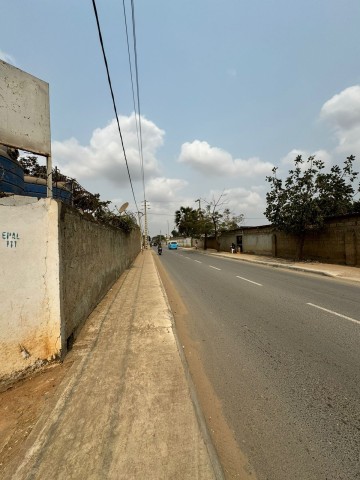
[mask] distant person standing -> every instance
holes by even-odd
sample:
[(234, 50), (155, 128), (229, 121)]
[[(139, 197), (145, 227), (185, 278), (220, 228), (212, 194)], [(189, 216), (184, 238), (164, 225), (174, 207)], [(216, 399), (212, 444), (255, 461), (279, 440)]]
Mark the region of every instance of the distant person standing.
[(235, 253), (236, 249), (235, 251), (236, 248), (235, 243), (232, 243), (231, 246), (231, 253)]

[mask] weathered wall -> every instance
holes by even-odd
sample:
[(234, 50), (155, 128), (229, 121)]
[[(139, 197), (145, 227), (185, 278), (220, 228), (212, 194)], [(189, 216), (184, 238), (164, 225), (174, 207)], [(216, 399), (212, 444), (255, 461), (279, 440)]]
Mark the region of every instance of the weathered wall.
[[(304, 246), (303, 257), (309, 259), (330, 263), (343, 264), (356, 266), (360, 266), (360, 215), (353, 214), (338, 217), (328, 218), (322, 231), (314, 231), (310, 230), (306, 233)], [(237, 235), (242, 235), (243, 241), (243, 252), (264, 255), (271, 255), (286, 258), (294, 258), (296, 254), (298, 239), (294, 236), (277, 231), (270, 225), (269, 226), (251, 227), (247, 227), (223, 234), (220, 238), (220, 249), (224, 251), (228, 251), (232, 242), (236, 243), (236, 239)], [(216, 248), (215, 242), (213, 239), (208, 242), (208, 248)]]
[(4, 199), (0, 199), (0, 223), (1, 227), (0, 250), (0, 286), (0, 378), (30, 367), (40, 359), (46, 359), (54, 355), (58, 355), (61, 347), (60, 334), (59, 258), (58, 251), (58, 204), (48, 199), (43, 199), (35, 203), (31, 200), (26, 205), (24, 197), (20, 197), (19, 205), (12, 199), (12, 205)]
[(172, 238), (168, 241), (177, 241), (179, 246), (185, 248), (190, 248), (192, 245), (192, 243), (195, 244), (195, 239), (193, 239), (190, 237), (185, 238), (181, 237), (175, 238), (176, 237)]
[(246, 233), (243, 237), (243, 252), (255, 252), (261, 255), (272, 255), (273, 241), (273, 236), (271, 232), (259, 230), (250, 235)]
[(77, 330), (113, 284), (119, 277), (131, 264), (140, 251), (140, 234), (138, 230), (128, 235), (118, 229), (103, 226), (87, 220), (76, 210), (61, 203), (61, 210), (59, 226), (59, 234), (60, 240), (59, 244), (61, 273), (61, 298), (63, 326), (64, 331), (63, 338), (65, 342), (72, 339), (72, 334), (76, 335)]
[[(329, 263), (344, 264), (354, 266), (360, 266), (360, 216), (345, 216), (328, 220), (323, 230), (318, 232), (310, 231), (306, 232), (304, 247), (303, 257), (310, 259)], [(274, 232), (274, 240), (276, 243), (276, 252), (277, 256), (287, 258), (294, 258), (296, 253), (297, 241), (296, 237), (279, 232)]]
[(20, 196), (0, 200), (0, 283), (0, 377), (1, 381), (14, 379), (28, 368), (66, 352), (67, 340), (74, 335), (93, 309), (121, 274), (133, 261), (140, 250), (140, 235), (138, 229), (128, 235), (117, 229), (102, 226), (85, 219), (74, 209), (52, 199), (37, 199)]

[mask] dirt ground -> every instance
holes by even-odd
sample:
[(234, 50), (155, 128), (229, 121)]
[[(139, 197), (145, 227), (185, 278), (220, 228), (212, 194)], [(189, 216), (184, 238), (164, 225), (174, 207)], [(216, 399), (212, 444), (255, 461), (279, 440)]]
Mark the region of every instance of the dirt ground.
[(6, 465), (17, 456), (23, 443), (32, 430), (43, 410), (50, 400), (56, 393), (57, 388), (65, 376), (73, 362), (69, 356), (63, 363), (58, 362), (47, 365), (35, 372), (29, 377), (18, 382), (6, 390), (0, 393), (0, 479), (2, 476), (2, 472)]

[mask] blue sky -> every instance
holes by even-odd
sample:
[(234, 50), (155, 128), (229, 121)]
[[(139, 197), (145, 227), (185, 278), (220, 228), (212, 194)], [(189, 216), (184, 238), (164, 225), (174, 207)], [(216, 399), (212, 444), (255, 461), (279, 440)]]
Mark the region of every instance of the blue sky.
[[(196, 206), (195, 199), (210, 200), (225, 191), (227, 205), (235, 214), (244, 213), (246, 225), (266, 224), (265, 211), (266, 176), (275, 164), (284, 175), (298, 152), (307, 155), (315, 153), (329, 165), (342, 162), (348, 154), (357, 155), (356, 168), (360, 171), (360, 2), (356, 0), (304, 0), (300, 2), (285, 0), (223, 0), (184, 0), (177, 2), (161, 0), (135, 0), (139, 76), (145, 170), (146, 198), (150, 204), (149, 223), (151, 235), (172, 230), (174, 211), (182, 205)], [(0, 58), (48, 82), (50, 86), (50, 100), (53, 162), (65, 173), (75, 177), (84, 187), (117, 205), (129, 200), (131, 210), (135, 211), (115, 122), (91, 1), (12, 0), (7, 2), (0, 35)], [(122, 0), (97, 1), (97, 5), (123, 134), (137, 201), (140, 208), (143, 196), (135, 129)], [(126, 2), (130, 27), (130, 1)]]

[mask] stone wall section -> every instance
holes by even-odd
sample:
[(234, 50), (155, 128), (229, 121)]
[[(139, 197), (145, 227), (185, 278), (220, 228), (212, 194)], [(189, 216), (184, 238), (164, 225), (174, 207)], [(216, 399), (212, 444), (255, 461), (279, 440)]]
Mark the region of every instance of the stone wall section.
[(61, 204), (59, 227), (59, 249), (61, 273), (60, 277), (61, 281), (60, 286), (61, 294), (63, 338), (67, 343), (71, 343), (78, 330), (91, 312), (119, 277), (132, 263), (140, 251), (140, 235), (138, 230), (127, 234), (118, 229), (101, 225), (85, 219), (78, 211), (64, 204)]

